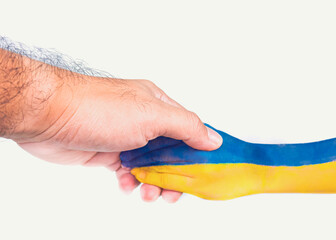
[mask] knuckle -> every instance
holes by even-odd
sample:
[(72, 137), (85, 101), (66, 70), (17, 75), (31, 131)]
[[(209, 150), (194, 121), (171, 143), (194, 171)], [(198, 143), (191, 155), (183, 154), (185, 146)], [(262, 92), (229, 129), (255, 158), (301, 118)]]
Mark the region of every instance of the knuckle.
[(193, 112), (189, 111), (187, 115), (188, 119), (188, 120), (193, 127), (198, 128), (200, 125), (201, 121), (197, 114)]
[(157, 132), (154, 127), (149, 127), (145, 133), (144, 132), (144, 137), (146, 141), (147, 142), (156, 138), (158, 134), (157, 133)]
[(156, 86), (152, 81), (146, 79), (143, 79), (139, 80), (139, 82), (149, 87), (153, 87)]
[(144, 94), (149, 95), (156, 95), (159, 89), (154, 83), (149, 80), (138, 80), (137, 79), (136, 84), (138, 91), (140, 91)]
[(144, 146), (148, 143), (148, 141), (144, 133), (144, 128), (143, 124), (139, 123), (141, 124), (137, 123), (139, 124), (134, 124), (134, 126), (132, 130), (130, 131), (133, 133), (133, 137), (131, 138), (129, 142), (132, 148), (132, 149), (139, 148), (143, 147)]
[(171, 100), (166, 93), (162, 90), (158, 88), (155, 94), (158, 99), (166, 103), (169, 103)]
[(141, 80), (146, 84), (151, 86), (155, 86), (155, 85), (152, 81), (145, 79)]
[(138, 138), (134, 140), (133, 144), (135, 147), (136, 148), (140, 148), (145, 146), (146, 144), (147, 146), (148, 141), (145, 136), (144, 137), (141, 133), (139, 138), (138, 136)]
[(155, 93), (163, 92), (155, 83), (149, 80), (142, 80), (142, 83), (152, 91)]
[(190, 125), (191, 133), (196, 133), (198, 134), (202, 132), (204, 126), (203, 123), (196, 113), (189, 111), (188, 117), (188, 121)]
[(156, 138), (160, 133), (160, 126), (157, 121), (156, 122), (154, 115), (156, 114), (149, 114), (152, 116), (149, 116), (145, 119), (143, 120), (141, 124), (139, 124), (139, 130), (144, 142), (146, 142), (146, 144), (151, 140)]

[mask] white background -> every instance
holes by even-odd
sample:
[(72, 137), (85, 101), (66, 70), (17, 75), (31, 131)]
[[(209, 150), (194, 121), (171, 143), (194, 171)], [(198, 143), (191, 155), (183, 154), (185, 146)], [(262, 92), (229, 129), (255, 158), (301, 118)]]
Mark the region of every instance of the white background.
[[(150, 79), (183, 105), (199, 114), (203, 121), (242, 139), (257, 142), (306, 142), (336, 137), (335, 91), (336, 71), (336, 1), (285, 0), (281, 1), (254, 0), (216, 1), (97, 1), (59, 1), (8, 1), (0, 3), (0, 34), (28, 44), (46, 48), (54, 48), (75, 58), (83, 59), (92, 67), (105, 70), (117, 77)], [(119, 191), (114, 174), (104, 169), (60, 166), (47, 163), (30, 156), (9, 140), (1, 140), (0, 148), (0, 239), (204, 239), (335, 239), (336, 195), (290, 194), (257, 195), (219, 202), (202, 200), (192, 196), (185, 196), (177, 203), (172, 205), (160, 200), (150, 204), (141, 201), (138, 190), (128, 197)]]

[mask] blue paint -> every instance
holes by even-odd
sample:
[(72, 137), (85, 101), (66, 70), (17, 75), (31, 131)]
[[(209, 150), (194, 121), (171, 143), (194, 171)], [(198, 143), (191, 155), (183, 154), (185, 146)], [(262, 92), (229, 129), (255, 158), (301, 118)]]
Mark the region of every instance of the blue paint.
[(131, 168), (148, 166), (171, 165), (204, 164), (233, 163), (247, 163), (270, 166), (298, 166), (325, 163), (336, 160), (336, 138), (317, 142), (294, 144), (256, 144), (246, 142), (231, 136), (208, 125), (206, 125), (217, 131), (223, 137), (223, 143), (221, 147), (214, 151), (202, 151), (193, 149), (181, 141), (164, 137), (160, 137), (151, 141), (144, 147), (130, 151), (122, 152), (120, 156), (123, 166)]

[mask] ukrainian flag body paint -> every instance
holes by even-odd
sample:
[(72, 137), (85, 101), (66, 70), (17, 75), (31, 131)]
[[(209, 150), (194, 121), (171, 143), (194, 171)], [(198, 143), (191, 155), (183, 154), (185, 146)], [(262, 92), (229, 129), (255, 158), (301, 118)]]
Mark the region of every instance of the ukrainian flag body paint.
[(206, 199), (228, 199), (250, 194), (272, 192), (329, 193), (336, 192), (336, 145), (336, 138), (312, 143), (292, 144), (257, 144), (245, 142), (220, 131), (216, 130), (223, 137), (223, 145), (215, 151), (201, 151), (193, 149), (181, 141), (163, 137), (150, 141), (145, 147), (121, 153), (120, 157), (124, 166), (132, 168), (132, 172), (140, 181), (170, 189), (190, 193)]

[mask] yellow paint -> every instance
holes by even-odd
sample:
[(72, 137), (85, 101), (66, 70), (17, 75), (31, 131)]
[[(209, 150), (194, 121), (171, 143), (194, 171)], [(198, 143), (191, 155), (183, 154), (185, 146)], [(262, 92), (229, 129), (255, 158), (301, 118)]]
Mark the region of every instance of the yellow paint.
[(247, 195), (261, 193), (282, 193), (286, 192), (299, 193), (336, 193), (336, 162), (331, 162), (322, 164), (306, 165), (297, 167), (279, 166), (267, 166), (241, 163), (239, 164), (206, 164), (157, 166), (137, 168), (133, 169), (132, 172), (140, 182), (151, 184), (164, 188), (192, 194), (205, 199), (218, 200), (225, 200)]

